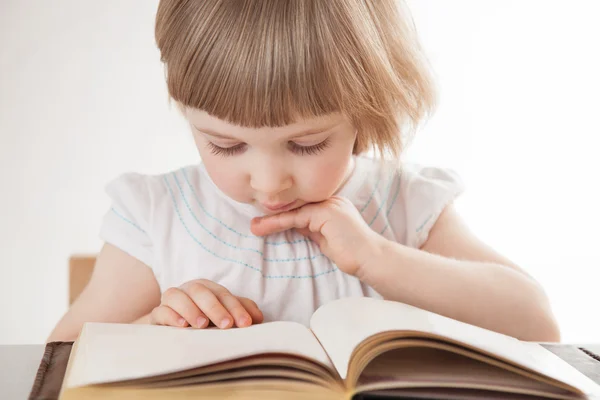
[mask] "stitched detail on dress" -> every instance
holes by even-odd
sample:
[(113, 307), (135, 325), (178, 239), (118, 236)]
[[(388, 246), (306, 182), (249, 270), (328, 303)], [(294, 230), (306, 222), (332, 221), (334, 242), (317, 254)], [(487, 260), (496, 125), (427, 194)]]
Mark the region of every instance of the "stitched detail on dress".
[(383, 201), (379, 206), (375, 214), (369, 223), (369, 226), (372, 226), (375, 220), (376, 220), (380, 213), (382, 208), (387, 204), (387, 200), (391, 191), (392, 186), (397, 176), (393, 175), (392, 175), (388, 184), (385, 191), (386, 193), (385, 197), (386, 201)]
[(338, 270), (337, 266), (326, 271), (317, 274), (309, 275), (269, 275), (265, 274), (258, 268), (242, 261), (221, 256), (209, 249), (192, 234), (189, 228), (185, 223), (182, 217), (172, 189), (165, 175), (163, 179), (171, 197), (175, 211), (182, 225), (192, 240), (198, 244), (199, 246), (212, 255), (224, 261), (226, 261), (241, 265), (245, 267), (260, 273), (265, 279), (280, 279), (284, 278), (293, 279), (299, 279), (314, 278), (328, 274)]
[(282, 263), (301, 261), (308, 260), (313, 260), (320, 257), (324, 257), (323, 252), (313, 256), (308, 256), (293, 258), (280, 259), (264, 257), (264, 252), (256, 249), (236, 246), (236, 245), (229, 243), (216, 235), (203, 225), (190, 207), (182, 188), (176, 175), (173, 173), (173, 178), (179, 190), (179, 193), (186, 207), (198, 225), (207, 233), (216, 240), (229, 247), (235, 250), (250, 251), (260, 255), (265, 262)]
[[(215, 221), (228, 230), (242, 237), (254, 239), (261, 240), (261, 238), (254, 235), (242, 233), (234, 229), (223, 222), (218, 218), (209, 213), (200, 201), (196, 193), (187, 176), (185, 169), (181, 169), (183, 175), (189, 189), (198, 205), (207, 216)], [(288, 244), (294, 244), (299, 243), (308, 242), (309, 240), (305, 238), (292, 241), (285, 241), (275, 242), (265, 241), (265, 244), (270, 245), (276, 246)]]
[(111, 209), (115, 215), (117, 215), (119, 218), (128, 223), (143, 233), (146, 234), (146, 233), (143, 229), (133, 222), (122, 215), (113, 207), (111, 207)]

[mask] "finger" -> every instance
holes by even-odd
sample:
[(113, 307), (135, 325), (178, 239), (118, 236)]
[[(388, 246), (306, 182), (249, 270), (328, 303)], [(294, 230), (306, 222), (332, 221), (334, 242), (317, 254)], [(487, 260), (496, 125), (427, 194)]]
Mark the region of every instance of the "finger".
[(236, 326), (241, 327), (252, 325), (252, 318), (251, 316), (239, 300), (237, 296), (233, 296), (225, 287), (212, 281), (202, 280), (202, 283), (212, 291), (234, 319)]
[[(228, 289), (221, 285), (215, 282), (207, 280), (201, 280), (202, 284), (212, 291), (234, 319), (236, 326), (241, 327), (245, 327), (251, 325), (254, 321), (255, 317), (261, 323), (263, 319), (263, 316), (255, 302), (251, 300), (232, 295)], [(250, 308), (250, 311), (246, 306), (247, 304)], [(241, 302), (243, 298), (246, 302)]]
[(293, 228), (308, 228), (310, 223), (310, 212), (309, 207), (305, 206), (294, 210), (277, 214), (276, 215), (253, 219), (251, 222), (251, 229), (252, 233), (258, 236), (263, 236), (287, 230)]
[(180, 288), (170, 288), (162, 295), (161, 304), (168, 306), (184, 318), (190, 326), (197, 328), (203, 328), (208, 326), (209, 320), (196, 303)]
[(218, 299), (233, 317), (235, 321), (236, 326), (241, 327), (246, 327), (252, 325), (252, 317), (237, 297), (233, 295), (227, 290), (223, 290), (214, 292)]
[(168, 306), (160, 305), (154, 309), (151, 313), (150, 318), (150, 323), (157, 325), (175, 326), (182, 327), (187, 327), (188, 325), (187, 321), (178, 313)]
[(233, 318), (211, 289), (206, 286), (207, 282), (201, 283), (196, 281), (182, 287), (182, 288), (204, 314), (219, 328), (223, 329), (231, 327), (233, 323)]
[(263, 314), (260, 310), (255, 302), (247, 298), (243, 297), (238, 297), (238, 299), (242, 304), (246, 311), (250, 314), (253, 324), (261, 323), (265, 320)]

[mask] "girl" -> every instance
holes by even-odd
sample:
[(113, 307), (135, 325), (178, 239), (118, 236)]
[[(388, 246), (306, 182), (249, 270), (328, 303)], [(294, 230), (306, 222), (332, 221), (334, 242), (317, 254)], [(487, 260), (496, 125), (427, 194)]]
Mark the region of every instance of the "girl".
[[(57, 326), (48, 340), (74, 340), (85, 321), (132, 322), (199, 328), (213, 324), (220, 328), (243, 327), (264, 321), (291, 320), (307, 324), (312, 313), (322, 304), (345, 296), (367, 296), (399, 301), (524, 340), (559, 341), (559, 330), (541, 285), (516, 265), (478, 240), (465, 225), (451, 204), (464, 188), (458, 176), (450, 170), (397, 162), (418, 124), (434, 111), (434, 89), (407, 10), (393, 0), (289, 0), (285, 1), (161, 0), (156, 17), (156, 40), (165, 66), (168, 92), (190, 125), (202, 162), (159, 176), (124, 174), (106, 187), (114, 203), (104, 218), (101, 235), (105, 242), (88, 286)], [(371, 149), (379, 153), (377, 159), (365, 156)]]

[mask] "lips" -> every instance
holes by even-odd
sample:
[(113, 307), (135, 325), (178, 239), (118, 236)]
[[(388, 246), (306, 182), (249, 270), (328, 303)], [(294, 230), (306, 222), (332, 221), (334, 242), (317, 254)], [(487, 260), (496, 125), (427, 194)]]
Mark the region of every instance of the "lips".
[(278, 211), (285, 211), (293, 207), (293, 205), (297, 202), (295, 201), (288, 203), (272, 203), (266, 204), (268, 203), (262, 203), (261, 205), (266, 209), (273, 212)]

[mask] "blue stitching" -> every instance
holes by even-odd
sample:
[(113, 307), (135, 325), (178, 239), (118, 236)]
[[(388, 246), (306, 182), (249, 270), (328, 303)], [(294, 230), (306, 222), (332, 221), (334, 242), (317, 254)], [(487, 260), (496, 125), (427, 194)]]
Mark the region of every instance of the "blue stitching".
[(311, 275), (264, 275), (261, 270), (253, 266), (238, 260), (231, 259), (220, 256), (210, 250), (199, 241), (191, 232), (183, 220), (175, 199), (173, 192), (165, 176), (163, 176), (163, 179), (172, 199), (173, 205), (180, 221), (190, 237), (200, 246), (206, 251), (216, 257), (222, 260), (231, 262), (242, 265), (260, 273), (265, 279), (290, 278), (300, 279), (303, 278), (315, 278), (338, 270), (337, 266), (331, 269), (317, 274)]
[[(234, 229), (230, 227), (214, 216), (209, 213), (202, 204), (198, 198), (196, 193), (188, 179), (185, 169), (181, 169), (182, 173), (191, 192), (196, 202), (207, 216), (217, 222), (224, 227), (230, 231), (242, 237), (256, 239), (260, 240), (261, 238), (254, 235), (249, 235), (239, 232)], [(272, 242), (265, 240), (264, 243), (268, 245), (272, 245), (276, 246), (286, 244), (294, 244), (299, 243), (308, 242), (309, 240), (305, 238), (292, 241)]]
[(251, 251), (261, 255), (263, 260), (267, 262), (282, 262), (292, 262), (308, 260), (313, 260), (320, 257), (324, 256), (323, 253), (313, 256), (308, 257), (308, 256), (296, 258), (278, 259), (270, 259), (264, 257), (264, 252), (256, 249), (240, 247), (229, 243), (220, 238), (214, 234), (202, 224), (195, 214), (192, 210), (183, 192), (183, 190), (175, 173), (172, 174), (172, 175), (179, 190), (182, 199), (188, 210), (194, 219), (201, 228), (215, 239), (233, 249), (238, 250), (242, 250)]
[[(381, 210), (386, 203), (384, 200), (379, 206), (377, 211), (368, 226), (372, 226), (372, 225), (378, 216)], [(395, 181), (395, 175), (392, 175), (392, 176), (388, 185), (386, 189), (387, 194), (385, 195), (386, 200), (389, 196), (393, 182)]]
[(393, 208), (393, 207), (396, 202), (398, 195), (399, 194), (402, 180), (401, 181), (401, 176), (400, 174), (398, 181), (397, 189), (396, 190), (392, 199), (392, 201), (386, 212), (386, 219), (384, 228), (378, 234), (382, 234), (388, 229), (389, 225), (389, 220), (388, 218), (390, 213)]
[(376, 183), (370, 196), (365, 205), (360, 209), (360, 210), (361, 215), (364, 210), (365, 210), (372, 200), (377, 189), (380, 181), (380, 174), (378, 174), (378, 177)]
[(130, 224), (137, 229), (143, 233), (146, 234), (146, 232), (140, 227), (130, 220), (123, 216), (118, 212), (116, 210), (114, 207), (111, 207), (111, 210), (120, 218), (124, 221)]
[(398, 184), (397, 188), (392, 200), (391, 204), (387, 210), (386, 215), (388, 217), (396, 201), (400, 191), (402, 181), (402, 177), (400, 172), (398, 183)]
[(379, 232), (379, 234), (383, 234), (390, 226), (389, 225), (389, 220), (388, 218), (390, 213), (393, 208), (394, 204), (395, 204), (400, 191), (402, 181), (401, 176), (401, 174), (400, 174), (397, 188), (394, 194), (391, 204), (388, 208), (386, 212), (386, 224), (384, 228)]
[(433, 215), (432, 213), (416, 230), (416, 232), (419, 232), (432, 217)]

